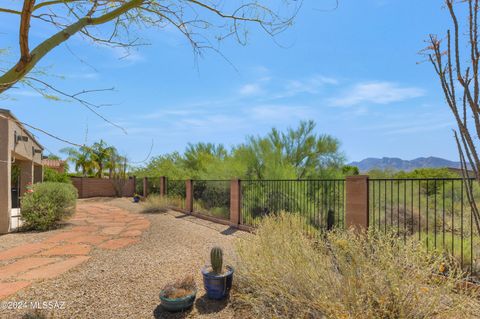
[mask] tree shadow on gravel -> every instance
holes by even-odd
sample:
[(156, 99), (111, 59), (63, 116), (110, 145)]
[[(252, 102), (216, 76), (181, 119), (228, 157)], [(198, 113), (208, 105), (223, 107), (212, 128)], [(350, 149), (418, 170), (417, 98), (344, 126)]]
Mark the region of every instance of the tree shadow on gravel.
[(195, 306), (199, 314), (211, 314), (216, 313), (221, 311), (227, 306), (229, 302), (229, 298), (228, 298), (224, 300), (214, 300), (208, 299), (206, 295), (201, 296), (203, 297), (198, 298), (195, 302)]
[(177, 312), (175, 313), (169, 312), (163, 309), (161, 305), (159, 304), (155, 309), (153, 312), (153, 315), (155, 319), (162, 319), (166, 318), (171, 319), (179, 319), (186, 318), (192, 310), (193, 307), (182, 312)]
[(221, 232), (221, 234), (226, 235), (232, 235), (236, 233), (239, 230), (233, 227), (230, 227)]

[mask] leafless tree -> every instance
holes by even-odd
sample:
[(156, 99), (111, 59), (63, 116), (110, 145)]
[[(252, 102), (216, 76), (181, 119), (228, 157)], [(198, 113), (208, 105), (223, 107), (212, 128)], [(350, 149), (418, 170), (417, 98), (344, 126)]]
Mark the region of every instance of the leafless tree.
[[(272, 36), (284, 30), (290, 26), (301, 4), (301, 0), (252, 0), (248, 1), (238, 0), (225, 1), (221, 0), (24, 0), (22, 1), (11, 1), (0, 4), (0, 15), (14, 15), (19, 17), (19, 56), (17, 62), (0, 69), (0, 95), (20, 81), (36, 87), (40, 86), (42, 90), (52, 90), (56, 93), (78, 101), (94, 112), (95, 105), (86, 101), (81, 96), (88, 92), (67, 93), (53, 87), (43, 80), (29, 74), (46, 55), (74, 35), (80, 35), (95, 43), (115, 47), (129, 48), (142, 44), (139, 37), (135, 35), (139, 29), (156, 27), (161, 28), (173, 27), (183, 34), (197, 54), (208, 48), (216, 50), (215, 42), (233, 36), (240, 44), (245, 44), (248, 25), (256, 25)], [(34, 48), (30, 47), (30, 28), (39, 28), (41, 23), (51, 27), (40, 30), (52, 30), (52, 34), (45, 34), (45, 38)], [(0, 54), (5, 49), (0, 45)]]
[[(430, 35), (427, 48), (423, 51), (433, 66), (438, 77), (447, 103), (456, 121), (458, 129), (453, 131), (458, 150), (462, 168), (464, 182), (469, 203), (471, 207), (477, 231), (480, 235), (480, 220), (479, 209), (474, 197), (473, 186), (469, 179), (469, 170), (473, 171), (477, 183), (480, 183), (480, 158), (477, 150), (480, 136), (480, 111), (479, 98), (480, 94), (479, 65), (480, 53), (478, 45), (478, 22), (479, 0), (445, 0), (445, 4), (451, 18), (453, 28), (447, 31), (446, 37), (440, 38), (435, 35)], [(466, 16), (466, 21), (458, 20), (459, 16)], [(462, 9), (462, 15), (458, 13)], [(460, 24), (464, 22), (465, 26)]]

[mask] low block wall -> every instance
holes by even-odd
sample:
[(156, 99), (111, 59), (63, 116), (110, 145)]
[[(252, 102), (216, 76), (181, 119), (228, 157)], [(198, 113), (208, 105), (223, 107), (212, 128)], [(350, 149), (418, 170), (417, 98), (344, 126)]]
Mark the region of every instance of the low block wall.
[(72, 177), (73, 186), (77, 187), (79, 198), (102, 197), (115, 197), (120, 196), (120, 190), (123, 190), (121, 196), (130, 197), (134, 195), (135, 189), (135, 178), (130, 178), (126, 180), (120, 180), (96, 178), (76, 177)]

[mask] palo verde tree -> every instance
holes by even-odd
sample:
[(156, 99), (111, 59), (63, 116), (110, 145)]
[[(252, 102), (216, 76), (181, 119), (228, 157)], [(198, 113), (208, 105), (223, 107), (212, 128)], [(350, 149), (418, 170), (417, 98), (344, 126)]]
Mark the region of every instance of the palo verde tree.
[[(472, 170), (477, 183), (480, 183), (480, 157), (478, 152), (480, 133), (480, 89), (479, 68), (480, 52), (478, 44), (478, 22), (479, 0), (464, 0), (460, 1), (450, 0), (444, 0), (451, 19), (452, 29), (447, 30), (446, 36), (442, 38), (435, 35), (430, 35), (427, 47), (424, 52), (433, 66), (437, 75), (447, 103), (455, 119), (458, 129), (453, 131), (459, 153), (468, 200), (471, 207), (477, 231), (480, 233), (480, 220), (479, 209), (475, 201), (472, 184), (468, 179), (468, 170)], [(458, 17), (466, 17), (461, 19)]]
[[(13, 15), (19, 17), (19, 35), (18, 60), (13, 64), (0, 68), (0, 94), (23, 80), (80, 101), (80, 95), (63, 93), (42, 80), (29, 74), (46, 55), (75, 35), (80, 35), (98, 44), (128, 48), (139, 44), (135, 31), (143, 27), (175, 28), (184, 35), (196, 53), (201, 53), (202, 49), (210, 48), (216, 50), (213, 42), (232, 36), (240, 43), (245, 44), (248, 26), (253, 24), (258, 26), (270, 35), (275, 35), (289, 26), (299, 7), (301, 1), (291, 0), (282, 0), (279, 5), (276, 1), (260, 0), (243, 1), (199, 0), (25, 0), (21, 1), (3, 1), (0, 5), (0, 15)], [(32, 48), (30, 44), (30, 29), (39, 29), (46, 35), (39, 44)], [(46, 30), (56, 30), (51, 34), (46, 34)]]

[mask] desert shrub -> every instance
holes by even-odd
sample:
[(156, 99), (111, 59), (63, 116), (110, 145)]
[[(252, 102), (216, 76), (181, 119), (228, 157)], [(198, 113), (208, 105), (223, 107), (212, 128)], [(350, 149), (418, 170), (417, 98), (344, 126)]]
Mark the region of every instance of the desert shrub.
[(76, 188), (70, 184), (54, 182), (43, 182), (45, 183), (34, 184), (29, 192), (23, 195), (21, 203), (21, 217), (24, 222), (24, 227), (28, 229), (45, 231), (56, 226), (57, 222), (70, 216), (74, 213), (78, 194)]
[(182, 199), (178, 197), (153, 195), (151, 195), (146, 198), (146, 200), (142, 202), (142, 213), (161, 213), (166, 212), (173, 207), (178, 208), (182, 208)]
[(238, 256), (235, 300), (240, 308), (252, 309), (256, 315), (265, 318), (475, 318), (480, 310), (480, 303), (473, 292), (456, 292), (457, 283), (462, 274), (454, 260), (439, 253), (427, 252), (422, 244), (412, 240), (405, 243), (394, 235), (372, 232), (361, 234), (339, 230), (308, 238), (303, 231), (303, 222), (293, 215), (282, 213), (265, 217), (261, 222), (255, 235), (243, 239), (237, 243)]
[(65, 173), (60, 173), (57, 171), (53, 169), (46, 167), (45, 166), (43, 173), (44, 173), (44, 177), (43, 178), (44, 182), (53, 182), (68, 183), (72, 183), (70, 177)]

